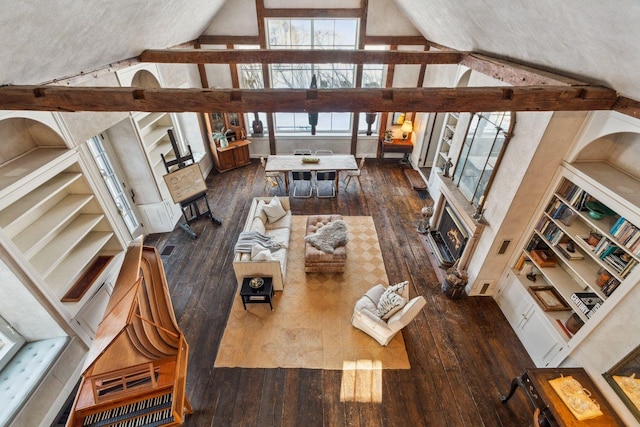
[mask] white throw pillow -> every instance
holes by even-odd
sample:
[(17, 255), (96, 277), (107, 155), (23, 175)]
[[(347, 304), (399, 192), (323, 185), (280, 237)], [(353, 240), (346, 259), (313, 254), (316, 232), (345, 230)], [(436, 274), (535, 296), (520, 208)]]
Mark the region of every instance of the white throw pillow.
[(387, 288), (380, 298), (378, 302), (378, 316), (385, 320), (389, 319), (389, 318), (407, 304), (407, 299), (398, 294), (390, 288)]
[(272, 223), (277, 221), (286, 215), (286, 212), (277, 196), (274, 196), (269, 204), (264, 204), (263, 211), (266, 213), (269, 223)]
[(388, 287), (388, 289), (389, 289), (398, 294), (402, 296), (405, 292), (405, 288), (407, 287), (409, 282), (408, 281), (404, 281)]
[(271, 254), (270, 250), (258, 244), (254, 244), (252, 248), (251, 255), (251, 261), (264, 261), (273, 260), (272, 254)]

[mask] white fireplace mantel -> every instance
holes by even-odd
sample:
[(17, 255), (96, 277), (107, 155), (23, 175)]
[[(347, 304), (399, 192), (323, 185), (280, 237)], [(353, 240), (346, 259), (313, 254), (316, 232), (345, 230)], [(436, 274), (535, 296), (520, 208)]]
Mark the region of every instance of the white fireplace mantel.
[(448, 204), (453, 210), (457, 217), (463, 224), (469, 236), (467, 243), (458, 263), (458, 268), (462, 269), (466, 269), (469, 261), (475, 249), (477, 242), (481, 235), (485, 225), (473, 218), (476, 209), (460, 192), (453, 182), (451, 178), (444, 177), (441, 173), (437, 173), (437, 178), (440, 182), (440, 188), (441, 196), (435, 200), (434, 213), (431, 222), (431, 228), (436, 229), (440, 221), (445, 205)]

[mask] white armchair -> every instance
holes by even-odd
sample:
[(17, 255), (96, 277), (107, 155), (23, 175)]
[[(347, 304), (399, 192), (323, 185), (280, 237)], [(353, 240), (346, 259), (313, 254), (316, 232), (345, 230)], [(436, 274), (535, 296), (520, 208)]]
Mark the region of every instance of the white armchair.
[[(425, 298), (421, 296), (416, 297), (408, 301), (400, 310), (395, 313), (388, 319), (384, 320), (377, 315), (378, 302), (386, 289), (383, 285), (378, 284), (370, 289), (356, 302), (352, 319), (352, 325), (357, 328), (368, 334), (382, 345), (386, 346), (397, 333), (414, 319), (415, 317), (426, 304)], [(402, 296), (408, 300), (409, 294), (408, 286), (405, 286)]]

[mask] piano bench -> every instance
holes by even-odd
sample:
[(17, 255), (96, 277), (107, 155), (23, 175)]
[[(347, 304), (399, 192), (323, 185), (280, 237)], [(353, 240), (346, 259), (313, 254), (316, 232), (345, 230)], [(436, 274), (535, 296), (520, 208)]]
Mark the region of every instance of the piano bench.
[(43, 379), (66, 345), (68, 337), (64, 336), (25, 343), (11, 359), (7, 365), (0, 371), (0, 416), (0, 426), (8, 425), (11, 420), (20, 410)]

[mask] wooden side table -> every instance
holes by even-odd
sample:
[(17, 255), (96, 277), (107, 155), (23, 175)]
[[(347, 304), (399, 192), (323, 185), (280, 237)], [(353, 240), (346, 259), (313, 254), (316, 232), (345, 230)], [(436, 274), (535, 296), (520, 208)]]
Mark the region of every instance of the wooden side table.
[(273, 311), (272, 298), (274, 294), (272, 277), (261, 277), (265, 283), (259, 288), (255, 289), (250, 286), (250, 282), (254, 277), (247, 277), (244, 278), (241, 286), (240, 295), (242, 299), (244, 309), (246, 310), (246, 304), (257, 303), (268, 303)]
[(413, 152), (413, 144), (410, 139), (405, 140), (399, 139), (393, 139), (390, 141), (381, 140), (381, 158), (384, 158), (385, 153), (389, 152), (392, 153), (404, 153), (404, 157), (400, 162), (404, 164), (408, 163), (409, 154)]
[[(512, 396), (519, 386), (524, 389), (535, 408), (540, 409), (541, 419), (546, 421), (547, 425), (564, 427), (573, 426), (597, 426), (602, 427), (625, 426), (583, 368), (536, 368), (527, 370), (522, 375), (513, 379), (507, 396), (500, 396), (501, 403), (506, 403)], [(591, 398), (597, 402), (603, 414), (597, 417), (580, 421), (572, 414), (570, 410), (548, 381), (562, 376), (571, 376), (591, 393)]]

